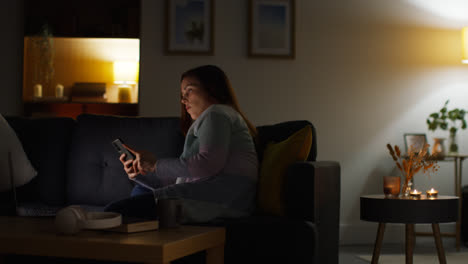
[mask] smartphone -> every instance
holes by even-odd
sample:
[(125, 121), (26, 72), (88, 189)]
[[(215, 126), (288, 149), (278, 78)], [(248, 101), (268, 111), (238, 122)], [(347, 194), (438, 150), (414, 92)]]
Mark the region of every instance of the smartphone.
[(135, 157), (128, 149), (123, 146), (123, 141), (119, 138), (118, 138), (113, 141), (112, 140), (112, 144), (117, 151), (120, 155), (122, 154), (126, 154), (125, 159), (125, 161), (130, 160), (136, 159), (135, 158)]

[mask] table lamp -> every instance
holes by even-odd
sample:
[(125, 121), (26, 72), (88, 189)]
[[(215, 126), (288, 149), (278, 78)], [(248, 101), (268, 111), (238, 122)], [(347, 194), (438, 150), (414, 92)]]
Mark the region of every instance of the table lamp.
[(113, 69), (114, 83), (118, 85), (118, 98), (119, 102), (130, 103), (131, 101), (131, 94), (133, 86), (138, 82), (139, 63), (135, 61), (114, 61), (113, 65)]
[(462, 63), (464, 64), (468, 64), (468, 27), (464, 27), (462, 30)]

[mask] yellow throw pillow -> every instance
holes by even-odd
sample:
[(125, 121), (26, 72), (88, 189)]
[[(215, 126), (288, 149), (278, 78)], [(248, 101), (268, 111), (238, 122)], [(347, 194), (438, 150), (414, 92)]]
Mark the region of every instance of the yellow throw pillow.
[(312, 142), (312, 131), (311, 126), (308, 125), (295, 133), (285, 140), (278, 143), (269, 143), (265, 149), (261, 166), (258, 184), (257, 203), (257, 208), (264, 213), (276, 215), (284, 215), (284, 209), (285, 211), (283, 187), (286, 171), (289, 166), (298, 161), (306, 161), (309, 154)]

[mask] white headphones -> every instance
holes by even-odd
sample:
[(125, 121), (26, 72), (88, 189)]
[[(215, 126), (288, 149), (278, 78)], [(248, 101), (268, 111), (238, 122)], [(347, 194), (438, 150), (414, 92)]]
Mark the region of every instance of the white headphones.
[(121, 214), (117, 213), (109, 212), (88, 212), (79, 206), (69, 206), (64, 208), (57, 212), (55, 219), (55, 224), (59, 232), (65, 234), (70, 235), (78, 233), (82, 229), (104, 229), (116, 227), (122, 225), (122, 218)]

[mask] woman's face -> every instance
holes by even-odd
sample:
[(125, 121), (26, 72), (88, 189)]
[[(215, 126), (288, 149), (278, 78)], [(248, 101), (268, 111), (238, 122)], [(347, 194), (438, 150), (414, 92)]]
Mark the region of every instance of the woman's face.
[(185, 105), (185, 108), (188, 114), (191, 116), (192, 120), (196, 120), (208, 107), (215, 103), (215, 100), (208, 95), (200, 86), (201, 86), (200, 82), (196, 78), (190, 77), (185, 77), (181, 83), (181, 103)]

